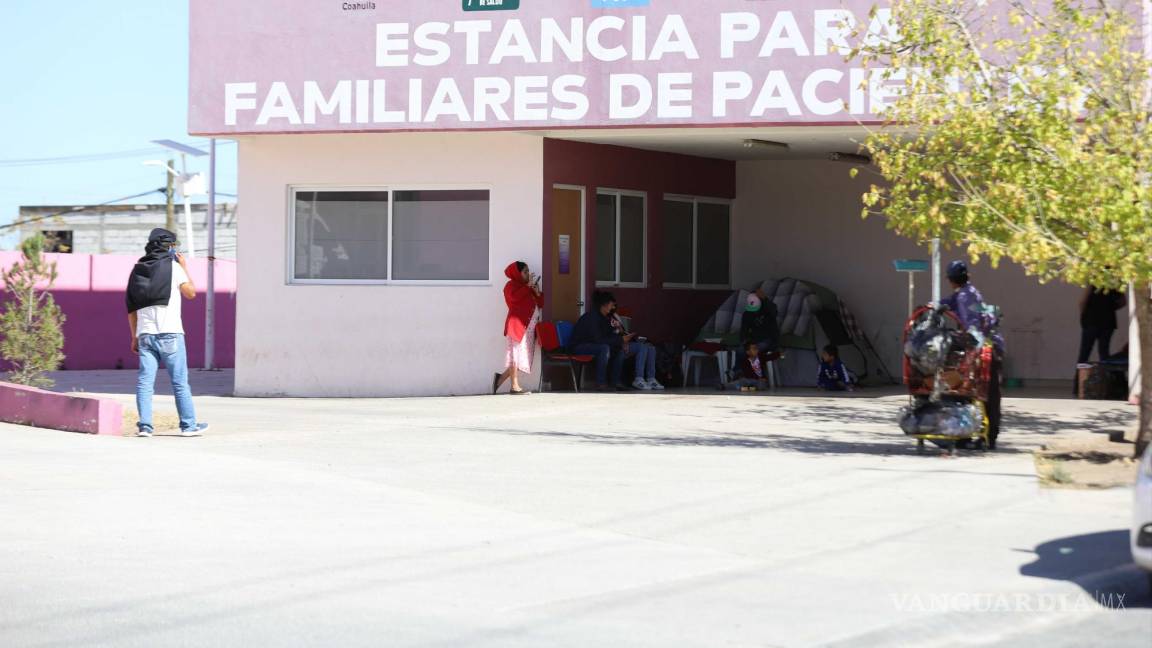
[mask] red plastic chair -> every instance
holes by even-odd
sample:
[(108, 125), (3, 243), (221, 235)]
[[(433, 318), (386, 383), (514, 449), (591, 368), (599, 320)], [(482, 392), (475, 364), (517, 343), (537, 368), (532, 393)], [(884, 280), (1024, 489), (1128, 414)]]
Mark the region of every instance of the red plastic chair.
[[(553, 365), (563, 365), (568, 366), (575, 392), (579, 392), (585, 366), (596, 359), (591, 355), (580, 355), (567, 353), (561, 345), (559, 334), (555, 323), (550, 321), (542, 321), (537, 324), (536, 332), (542, 349), (542, 358), (544, 366)], [(543, 391), (543, 381), (541, 381), (541, 391)], [(579, 379), (577, 372), (577, 366), (579, 366)]]

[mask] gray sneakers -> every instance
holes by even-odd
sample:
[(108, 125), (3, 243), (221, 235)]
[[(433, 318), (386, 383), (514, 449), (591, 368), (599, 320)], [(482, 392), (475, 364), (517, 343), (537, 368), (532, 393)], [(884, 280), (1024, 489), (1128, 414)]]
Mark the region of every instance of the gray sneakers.
[(209, 429), (209, 425), (206, 423), (198, 423), (196, 427), (180, 431), (180, 436), (185, 437), (196, 437), (201, 436), (203, 432)]
[[(203, 432), (209, 429), (209, 425), (205, 423), (199, 423), (193, 428), (182, 430), (180, 432), (180, 436), (185, 437), (201, 437)], [(139, 437), (149, 438), (154, 435), (154, 431), (152, 429), (142, 428), (137, 431), (136, 436)]]

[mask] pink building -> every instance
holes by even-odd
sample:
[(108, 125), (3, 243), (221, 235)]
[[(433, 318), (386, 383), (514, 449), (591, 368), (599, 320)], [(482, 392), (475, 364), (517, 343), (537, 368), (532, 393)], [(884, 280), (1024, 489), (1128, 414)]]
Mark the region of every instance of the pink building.
[[(890, 234), (879, 220), (861, 221), (859, 199), (870, 180), (830, 154), (857, 154), (863, 123), (875, 122), (896, 88), (844, 59), (853, 24), (879, 35), (892, 30), (885, 10), (869, 18), (872, 0), (810, 2), (730, 0), (527, 0), (391, 3), (192, 0), (190, 133), (238, 139), (241, 181), (247, 212), (240, 224), (239, 285), (246, 296), (237, 313), (236, 389), (239, 395), (371, 396), (483, 393), (502, 356), (503, 267), (518, 259), (542, 271), (548, 297), (546, 317), (574, 320), (597, 287), (611, 288), (650, 337), (687, 342), (730, 292), (772, 277), (800, 277), (831, 287), (849, 304), (889, 365), (896, 366), (907, 298), (905, 279), (892, 270), (892, 259), (926, 256), (925, 247)], [(1074, 357), (1064, 352), (1078, 340), (1075, 288), (1038, 284), (1014, 267), (975, 267), (972, 275), (990, 301), (1006, 306), (1010, 377), (1067, 380)]]
[[(116, 255), (50, 254), (49, 258), (57, 264), (58, 278), (52, 289), (52, 295), (65, 314), (65, 370), (134, 369), (138, 366), (137, 356), (131, 352), (125, 302), (125, 289), (128, 277), (137, 257)], [(233, 367), (235, 354), (236, 262), (217, 260), (215, 280), (216, 328), (215, 367)], [(207, 262), (203, 259), (189, 260), (190, 274), (200, 293), (194, 301), (183, 303), (182, 310), (190, 367), (204, 367), (205, 302), (203, 294), (207, 284)], [(0, 252), (0, 269), (6, 269), (21, 258), (20, 252)]]

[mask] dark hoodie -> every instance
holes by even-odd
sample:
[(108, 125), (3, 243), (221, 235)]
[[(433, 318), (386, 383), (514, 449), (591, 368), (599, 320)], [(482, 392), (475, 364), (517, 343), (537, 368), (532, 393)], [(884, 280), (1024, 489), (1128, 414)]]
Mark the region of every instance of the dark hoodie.
[(770, 349), (776, 349), (780, 339), (780, 330), (778, 320), (778, 311), (772, 299), (763, 299), (761, 311), (755, 312), (745, 312), (742, 317), (741, 330), (741, 342), (767, 342)]
[(167, 306), (171, 297), (172, 265), (174, 257), (168, 248), (177, 241), (175, 234), (163, 228), (156, 228), (150, 233), (144, 256), (140, 258), (133, 268), (128, 281), (126, 293), (126, 304), (128, 312), (132, 313), (146, 307), (159, 305)]

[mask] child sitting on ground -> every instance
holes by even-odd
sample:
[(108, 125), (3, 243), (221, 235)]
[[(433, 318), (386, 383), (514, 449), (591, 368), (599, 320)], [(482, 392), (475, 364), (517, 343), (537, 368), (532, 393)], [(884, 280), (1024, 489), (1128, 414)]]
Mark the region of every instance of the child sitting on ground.
[(745, 353), (739, 361), (736, 372), (739, 377), (726, 386), (743, 391), (754, 391), (765, 388), (769, 385), (768, 377), (769, 363), (781, 357), (778, 352), (765, 353), (760, 351), (758, 344), (754, 341), (747, 341), (744, 346)]
[(839, 358), (838, 350), (835, 345), (830, 344), (825, 346), (821, 354), (821, 362), (818, 372), (818, 388), (827, 391), (853, 391), (855, 380), (851, 373)]

